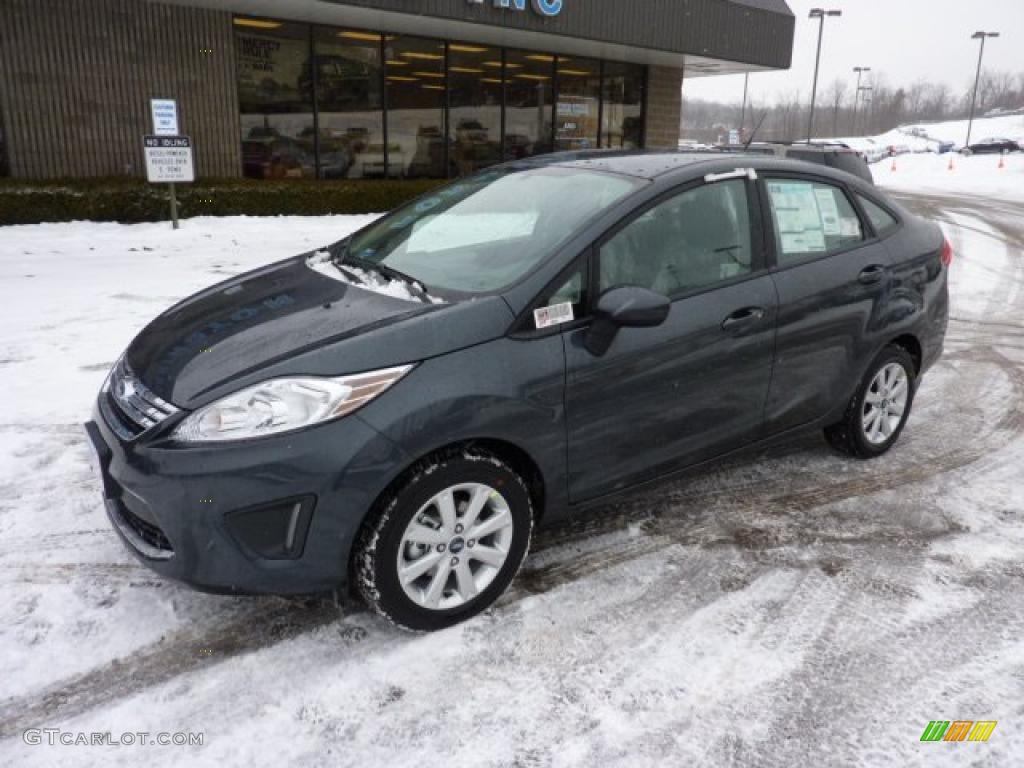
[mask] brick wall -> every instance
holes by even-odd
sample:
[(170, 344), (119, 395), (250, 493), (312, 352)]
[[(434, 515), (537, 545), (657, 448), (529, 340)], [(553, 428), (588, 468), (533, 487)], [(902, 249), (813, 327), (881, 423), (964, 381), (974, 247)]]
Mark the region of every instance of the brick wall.
[(651, 149), (677, 149), (680, 132), (681, 102), (681, 93), (683, 72), (681, 68), (650, 66), (648, 81), (645, 147)]
[(144, 174), (142, 136), (150, 132), (149, 98), (178, 98), (180, 129), (194, 140), (197, 176), (236, 177), (241, 173), (240, 135), (231, 13), (167, 5), (145, 0), (0, 0), (0, 108), (6, 129), (11, 175), (20, 178), (88, 177)]

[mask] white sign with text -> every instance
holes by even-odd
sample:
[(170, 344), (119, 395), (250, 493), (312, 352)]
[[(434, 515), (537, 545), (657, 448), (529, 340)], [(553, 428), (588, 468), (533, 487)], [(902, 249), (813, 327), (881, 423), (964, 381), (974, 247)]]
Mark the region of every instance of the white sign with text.
[(153, 131), (157, 136), (177, 136), (179, 132), (178, 111), (176, 99), (151, 99), (151, 108)]
[(146, 136), (144, 147), (147, 177), (150, 183), (190, 183), (195, 181), (193, 154), (189, 137), (181, 136)]

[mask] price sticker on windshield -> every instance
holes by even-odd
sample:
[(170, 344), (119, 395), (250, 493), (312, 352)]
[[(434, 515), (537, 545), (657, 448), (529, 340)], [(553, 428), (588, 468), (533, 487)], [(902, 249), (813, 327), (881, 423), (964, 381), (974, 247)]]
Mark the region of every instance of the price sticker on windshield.
[(570, 322), (574, 319), (573, 303), (565, 303), (539, 308), (534, 311), (535, 325), (538, 330), (547, 328)]

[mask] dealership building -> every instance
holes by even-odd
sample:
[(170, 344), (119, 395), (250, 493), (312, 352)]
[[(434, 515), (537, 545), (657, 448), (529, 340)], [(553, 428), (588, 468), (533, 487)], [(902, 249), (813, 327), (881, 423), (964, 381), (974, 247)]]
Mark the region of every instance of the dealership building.
[(441, 178), (459, 176), (499, 162), (554, 151), (600, 148), (676, 148), (679, 130), (683, 78), (788, 68), (791, 58), (795, 20), (784, 0), (160, 0), (0, 0), (0, 175), (26, 179), (144, 176), (143, 137), (152, 132), (151, 99), (175, 99), (181, 133), (191, 138), (199, 178), (290, 179)]

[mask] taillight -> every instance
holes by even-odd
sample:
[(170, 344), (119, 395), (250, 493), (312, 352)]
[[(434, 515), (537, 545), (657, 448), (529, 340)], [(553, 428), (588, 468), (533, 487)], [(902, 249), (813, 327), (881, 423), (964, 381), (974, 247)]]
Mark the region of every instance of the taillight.
[(948, 268), (952, 263), (954, 255), (953, 249), (948, 239), (944, 239), (944, 241), (940, 255), (941, 262), (943, 266)]

